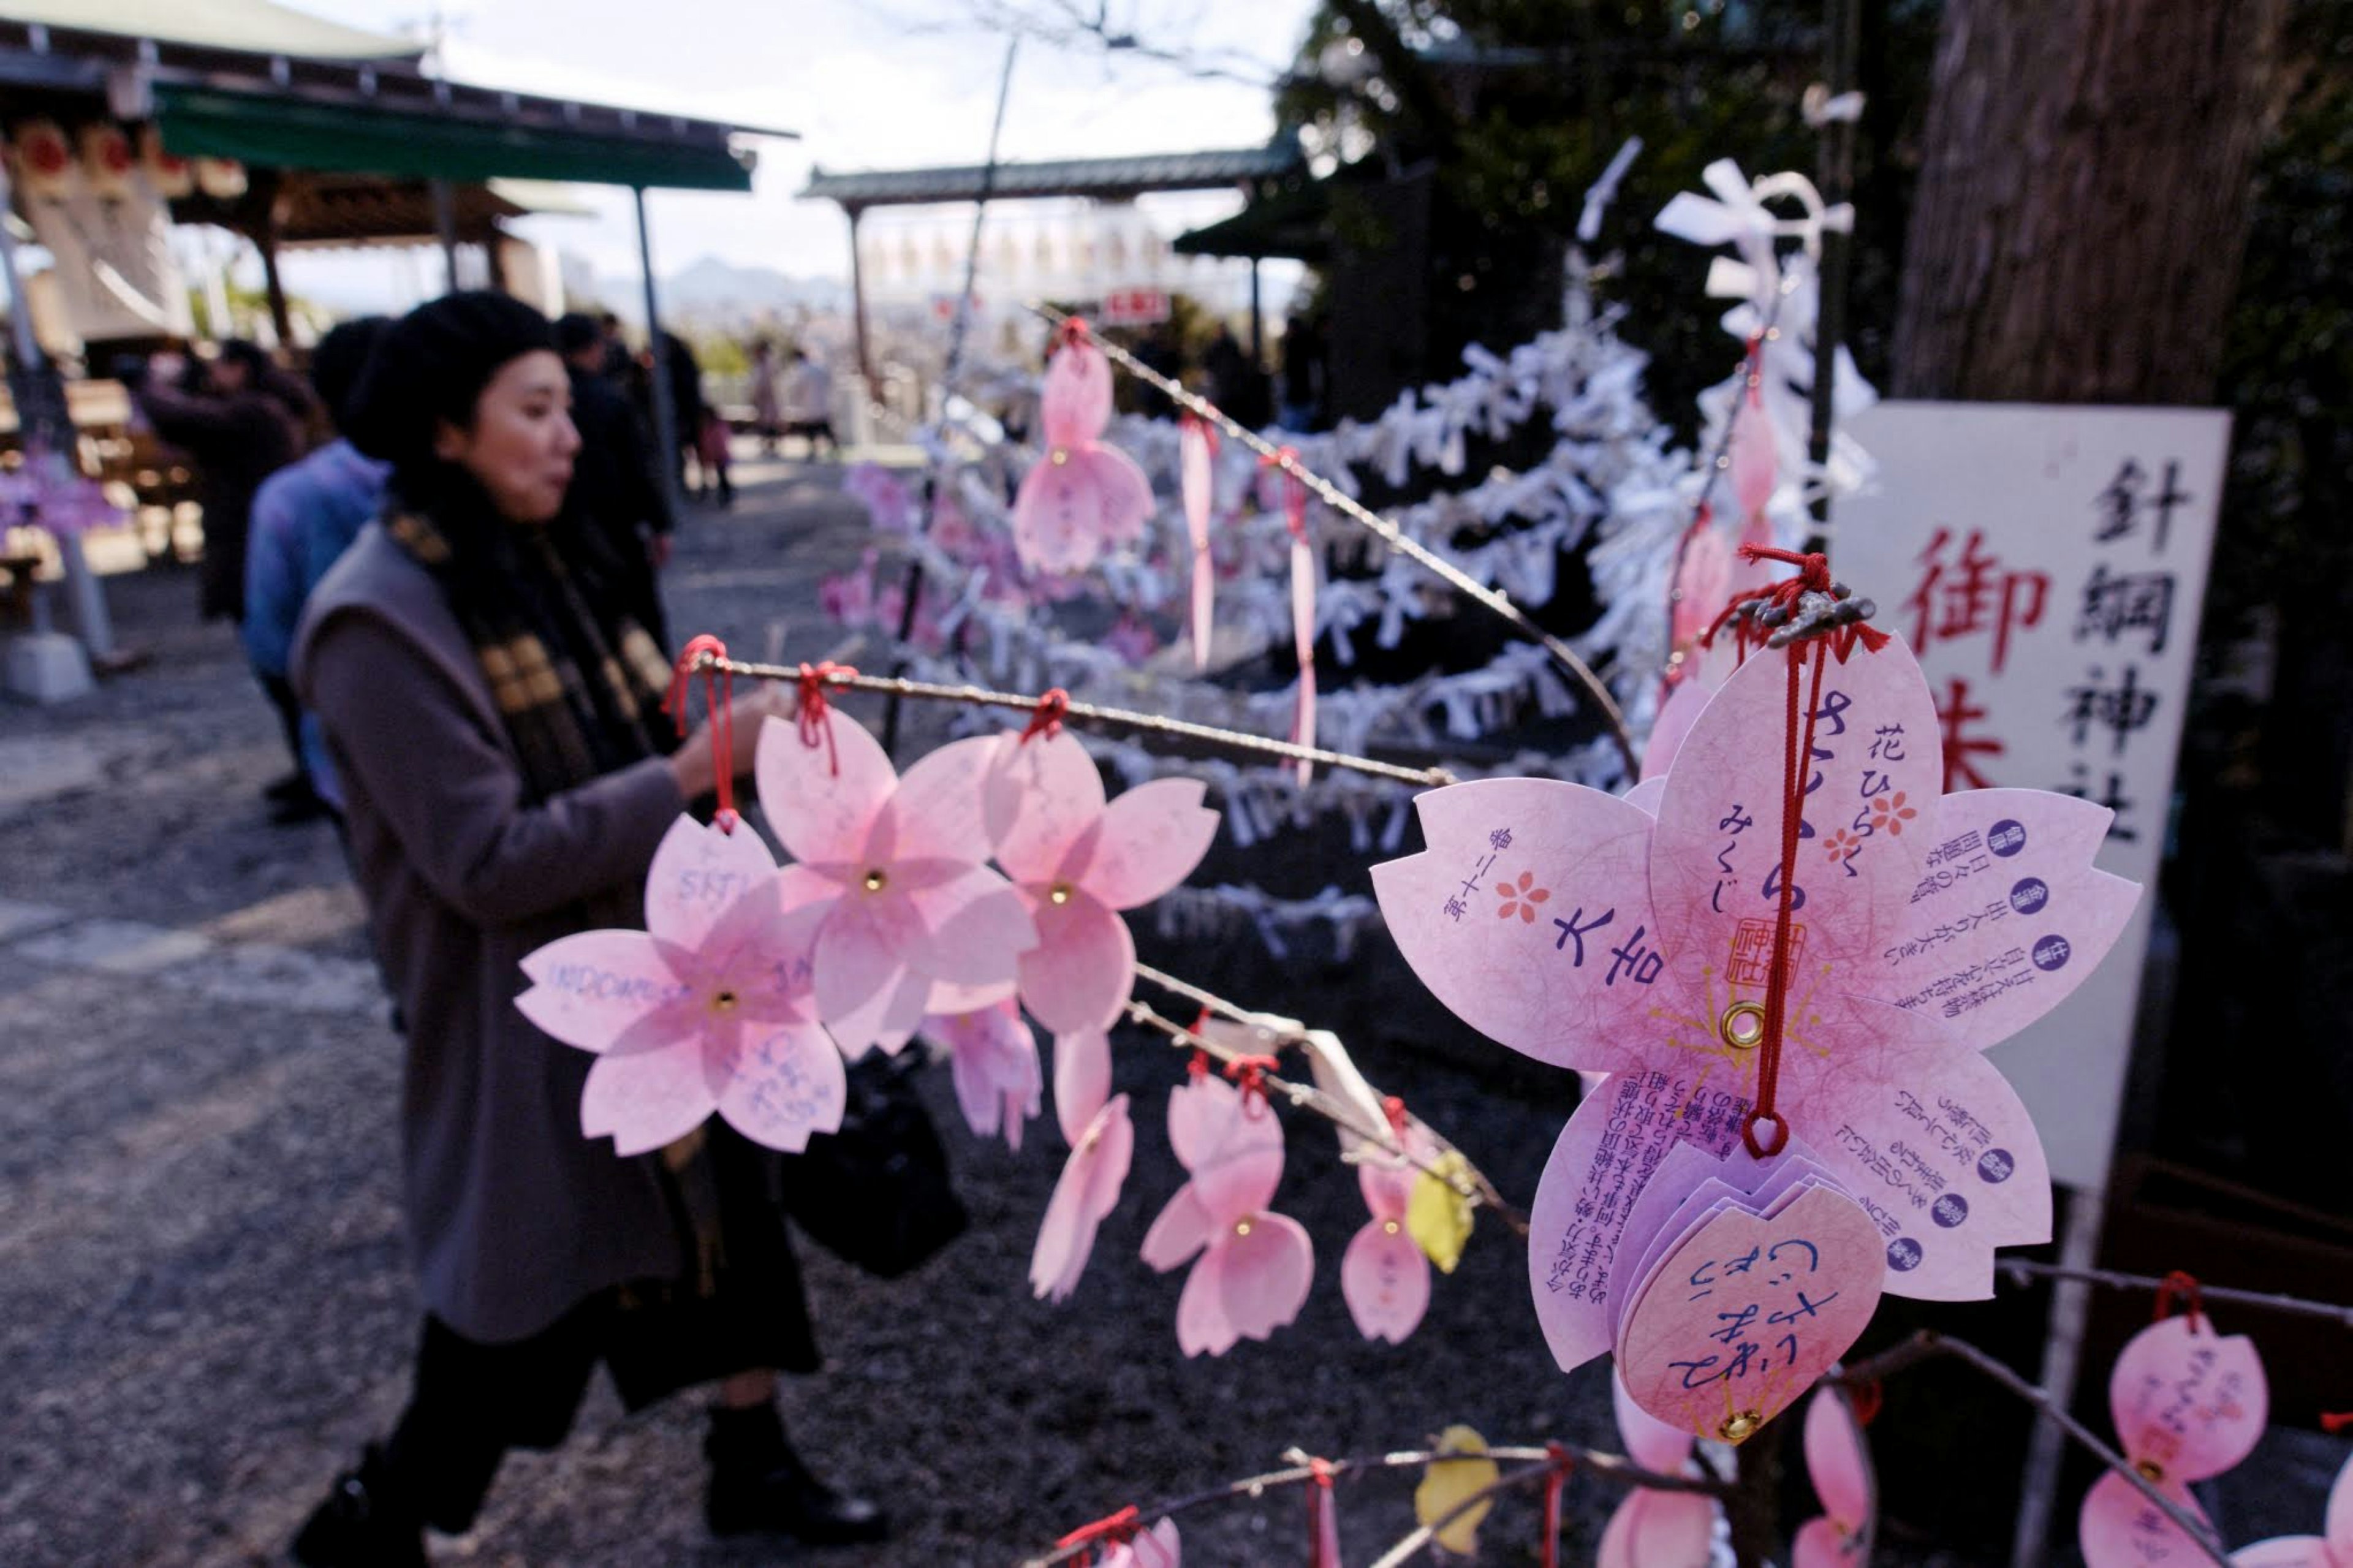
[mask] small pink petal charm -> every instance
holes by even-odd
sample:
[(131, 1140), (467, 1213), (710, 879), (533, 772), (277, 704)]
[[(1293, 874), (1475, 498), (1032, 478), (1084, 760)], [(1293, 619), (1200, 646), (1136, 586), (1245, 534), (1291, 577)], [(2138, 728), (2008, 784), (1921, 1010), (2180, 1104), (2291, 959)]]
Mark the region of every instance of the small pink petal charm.
[(1848, 1536), (1828, 1517), (1816, 1517), (1802, 1523), (1792, 1542), (1791, 1568), (1855, 1568), (1860, 1560), (1860, 1542)]
[(1181, 1568), (1181, 1545), (1177, 1528), (1172, 1521), (1163, 1519), (1148, 1530), (1139, 1532), (1131, 1542), (1113, 1544), (1102, 1558), (1102, 1568)]
[(1643, 1468), (1663, 1475), (1681, 1475), (1689, 1460), (1695, 1442), (1691, 1434), (1659, 1420), (1635, 1404), (1626, 1389), (1623, 1377), (1613, 1369), (1612, 1383), (1614, 1416), (1629, 1458)]
[(1116, 1205), (1132, 1161), (1134, 1135), (1125, 1095), (1108, 1100), (1076, 1142), (1050, 1200), (1031, 1260), (1029, 1278), (1035, 1295), (1060, 1302), (1072, 1293), (1089, 1258), (1099, 1226)]
[(1080, 447), (1053, 448), (1030, 469), (1017, 491), (1013, 511), (1013, 539), (1023, 562), (1036, 571), (1052, 574), (1077, 573), (1093, 565), (1107, 543), (1127, 542), (1138, 537), (1154, 507), (1149, 481), (1134, 461), (1113, 447), (1092, 442)]
[(1052, 447), (1074, 447), (1098, 438), (1107, 426), (1113, 412), (1113, 380), (1109, 360), (1097, 344), (1075, 334), (1063, 340), (1050, 355), (1040, 390), (1040, 426), (1045, 441)]
[(1010, 1149), (1018, 1152), (1025, 1120), (1039, 1113), (1042, 1099), (1042, 1078), (1034, 1035), (1009, 998), (986, 1009), (962, 1015), (925, 1018), (923, 1032), (951, 1053), (951, 1072), (959, 1105), (972, 1131), (986, 1138), (1001, 1131)]
[(2262, 1363), (2252, 1341), (2243, 1335), (2220, 1336), (2202, 1311), (2165, 1318), (2137, 1333), (2119, 1354), (2110, 1381), (2110, 1403), (2121, 1449), (2144, 1473), (2170, 1485), (2204, 1479), (2239, 1464), (2260, 1439), (2268, 1417), (2268, 1389)]
[(1770, 1218), (1727, 1208), (1700, 1226), (1667, 1255), (1625, 1314), (1619, 1364), (1630, 1394), (1641, 1408), (1698, 1436), (1739, 1442), (1793, 1402), (1847, 1352), (1868, 1322), (1880, 1298), (1884, 1239), (1860, 1206), (1833, 1189), (1817, 1185)]
[(1190, 633), (1195, 669), (1206, 669), (1211, 646), (1215, 571), (1210, 546), (1209, 523), (1214, 506), (1214, 461), (1218, 441), (1210, 426), (1188, 416), (1179, 426), (1179, 469), (1181, 498), (1192, 550)]
[[(2210, 1557), (2123, 1476), (2110, 1470), (2087, 1490), (2079, 1518), (2079, 1544), (2087, 1568), (2174, 1568), (2211, 1562)], [(2207, 1518), (2183, 1483), (2165, 1483), (2160, 1487), (2167, 1498), (2203, 1525)]]
[(1376, 1218), (1359, 1229), (1344, 1254), (1341, 1273), (1343, 1296), (1360, 1333), (1367, 1340), (1401, 1343), (1414, 1331), (1427, 1310), (1431, 1292), (1430, 1266), (1427, 1257), (1397, 1218)]
[(1611, 1516), (1597, 1551), (1596, 1568), (1705, 1568), (1714, 1561), (1712, 1546), (1716, 1511), (1714, 1500), (1704, 1495), (1639, 1489), (1629, 1493)]
[(1803, 1431), (1803, 1452), (1810, 1479), (1828, 1517), (1847, 1535), (1858, 1535), (1875, 1510), (1875, 1490), (1871, 1463), (1852, 1408), (1831, 1386), (1820, 1387), (1808, 1406)]
[(1109, 1098), (1112, 1074), (1108, 1035), (1102, 1030), (1086, 1030), (1054, 1036), (1054, 1099), (1058, 1121), (1068, 1143), (1076, 1145), (1088, 1123)]
[(1020, 955), (1018, 969), (1022, 1005), (1042, 1025), (1056, 1034), (1107, 1029), (1119, 1019), (1132, 992), (1135, 961), (1132, 937), (1122, 919), (1086, 891), (1071, 889), (1058, 904), (1050, 896), (1031, 906), (1039, 938), (1037, 946)]

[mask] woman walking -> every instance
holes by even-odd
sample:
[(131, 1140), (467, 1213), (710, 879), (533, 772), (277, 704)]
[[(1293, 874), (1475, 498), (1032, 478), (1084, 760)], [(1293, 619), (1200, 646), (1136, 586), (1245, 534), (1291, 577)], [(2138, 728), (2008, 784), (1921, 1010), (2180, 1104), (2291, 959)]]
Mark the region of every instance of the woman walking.
[[(393, 467), (385, 518), (364, 531), (313, 595), (294, 652), (296, 686), (322, 722), (345, 798), (353, 855), (376, 944), (409, 1027), (402, 1126), (405, 1210), (425, 1311), (410, 1401), (393, 1434), (338, 1482), (293, 1543), (297, 1560), (318, 1568), (424, 1564), (423, 1529), (468, 1529), (508, 1447), (560, 1444), (599, 1361), (632, 1410), (694, 1383), (721, 1383), (705, 1446), (712, 1466), (705, 1513), (716, 1532), (778, 1529), (814, 1542), (880, 1539), (880, 1511), (815, 1480), (788, 1447), (772, 1399), (776, 1371), (812, 1372), (818, 1364), (798, 1275), (776, 1203), (777, 1160), (717, 1123), (657, 1153), (625, 1160), (581, 1135), (578, 1107), (590, 1057), (551, 1041), (514, 1010), (522, 954), (565, 933), (635, 921), (641, 875), (666, 827), (716, 781), (708, 731), (678, 745), (658, 710), (668, 665), (614, 586), (617, 564), (565, 503), (579, 446), (550, 322), (510, 298), (472, 292), (427, 303), (386, 331), (353, 405), (352, 439)], [(732, 768), (745, 771), (768, 699), (738, 700)]]

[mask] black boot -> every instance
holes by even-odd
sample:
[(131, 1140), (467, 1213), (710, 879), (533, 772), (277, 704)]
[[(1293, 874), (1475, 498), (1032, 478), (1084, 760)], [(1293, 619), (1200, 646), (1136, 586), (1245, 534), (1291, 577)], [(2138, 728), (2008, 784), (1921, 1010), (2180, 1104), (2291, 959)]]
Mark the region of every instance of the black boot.
[(372, 1445), (365, 1449), (359, 1468), (340, 1477), (329, 1495), (302, 1527), (290, 1546), (294, 1560), (307, 1568), (430, 1568), (423, 1542), (423, 1528), (414, 1510), (401, 1500), (381, 1449)]
[(706, 1500), (706, 1519), (713, 1534), (729, 1535), (755, 1531), (780, 1531), (813, 1545), (875, 1542), (887, 1538), (888, 1525), (878, 1505), (869, 1500), (838, 1493), (815, 1478), (789, 1447), (778, 1413), (770, 1405), (736, 1409), (714, 1405), (704, 1446), (712, 1468)]

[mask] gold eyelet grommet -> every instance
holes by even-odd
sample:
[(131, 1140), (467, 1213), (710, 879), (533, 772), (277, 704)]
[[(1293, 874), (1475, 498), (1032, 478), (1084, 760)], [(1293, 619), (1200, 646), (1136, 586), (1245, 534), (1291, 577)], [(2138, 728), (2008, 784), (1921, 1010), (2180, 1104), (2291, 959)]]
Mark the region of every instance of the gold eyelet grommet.
[(1724, 1011), (1719, 1025), (1720, 1035), (1726, 1045), (1739, 1050), (1756, 1049), (1763, 1042), (1766, 1032), (1766, 1006), (1756, 999), (1734, 1002)]

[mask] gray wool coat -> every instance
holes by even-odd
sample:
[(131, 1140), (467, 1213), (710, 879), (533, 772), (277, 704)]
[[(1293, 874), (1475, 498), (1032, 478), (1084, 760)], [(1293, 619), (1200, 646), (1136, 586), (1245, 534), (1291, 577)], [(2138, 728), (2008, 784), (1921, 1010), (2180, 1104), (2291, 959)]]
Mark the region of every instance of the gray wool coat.
[(344, 790), (353, 858), (378, 954), (408, 1026), (401, 1125), (406, 1223), (425, 1307), (465, 1337), (492, 1342), (527, 1338), (599, 1289), (628, 1280), (676, 1277), (687, 1254), (662, 1185), (657, 1153), (625, 1160), (580, 1131), (579, 1100), (592, 1057), (540, 1033), (512, 1004), (526, 984), (518, 962), (533, 949), (580, 928), (579, 900), (636, 885), (683, 804), (665, 760), (653, 757), (533, 805), (473, 649), (432, 576), (373, 523), (313, 591), (297, 636), (291, 675), (301, 700), (321, 720)]

